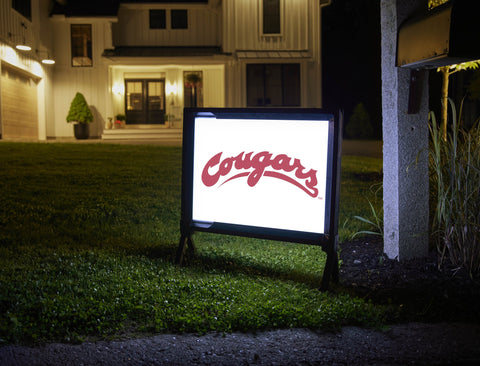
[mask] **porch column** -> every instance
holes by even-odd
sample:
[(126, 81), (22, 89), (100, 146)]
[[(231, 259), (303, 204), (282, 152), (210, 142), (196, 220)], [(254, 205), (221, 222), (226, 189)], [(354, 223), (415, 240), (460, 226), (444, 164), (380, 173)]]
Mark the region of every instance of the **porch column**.
[(408, 114), (408, 105), (411, 70), (396, 67), (396, 55), (397, 31), (402, 22), (421, 6), (427, 7), (427, 0), (381, 0), (381, 45), (383, 140), (383, 158), (384, 226), (384, 251), (389, 258), (400, 260), (426, 256), (428, 251), (429, 205), (428, 152), (428, 73), (422, 70), (419, 75), (424, 77), (420, 82), (420, 110), (414, 114)]

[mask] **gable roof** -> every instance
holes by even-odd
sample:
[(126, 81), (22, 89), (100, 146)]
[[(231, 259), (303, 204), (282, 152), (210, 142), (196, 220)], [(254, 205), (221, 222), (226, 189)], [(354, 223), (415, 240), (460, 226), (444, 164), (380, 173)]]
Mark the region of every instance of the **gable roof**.
[(179, 3), (184, 4), (193, 3), (208, 3), (208, 0), (152, 0), (148, 1), (142, 0), (54, 0), (51, 15), (62, 15), (69, 17), (115, 16), (117, 15), (120, 3), (143, 4), (172, 4)]
[(90, 17), (117, 16), (120, 0), (55, 0), (50, 15), (63, 15), (67, 17)]

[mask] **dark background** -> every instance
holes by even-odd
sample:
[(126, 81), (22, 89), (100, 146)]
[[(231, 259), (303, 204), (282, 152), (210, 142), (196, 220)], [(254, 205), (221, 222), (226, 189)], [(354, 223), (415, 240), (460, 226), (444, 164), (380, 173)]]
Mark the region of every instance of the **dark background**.
[[(363, 103), (369, 115), (374, 132), (373, 138), (382, 139), (381, 71), (380, 0), (332, 0), (332, 4), (324, 8), (322, 12), (322, 41), (323, 83), (322, 88), (324, 109), (334, 112), (343, 108), (345, 119), (347, 125), (354, 109), (358, 103)], [(468, 70), (452, 74), (449, 79), (449, 97), (453, 100), (458, 111), (463, 100), (462, 124), (467, 128), (471, 127), (480, 115), (480, 70)], [(435, 69), (427, 70), (429, 82), (429, 108), (439, 119), (441, 102), (440, 95), (442, 83), (442, 75)]]
[(381, 106), (380, 17), (380, 0), (333, 0), (331, 5), (322, 9), (322, 41), (323, 83), (322, 87), (324, 109), (334, 112), (343, 108), (346, 123), (348, 123), (354, 108), (358, 103), (363, 103), (370, 116), (374, 131), (374, 138), (382, 139)]

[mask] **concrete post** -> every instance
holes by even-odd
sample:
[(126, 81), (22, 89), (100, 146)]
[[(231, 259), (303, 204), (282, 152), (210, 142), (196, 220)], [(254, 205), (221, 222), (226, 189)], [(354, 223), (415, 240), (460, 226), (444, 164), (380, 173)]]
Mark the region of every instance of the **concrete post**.
[(410, 16), (419, 6), (426, 6), (427, 0), (381, 0), (382, 98), (383, 130), (383, 157), (384, 225), (384, 251), (390, 259), (404, 260), (424, 256), (428, 253), (429, 201), (428, 158), (428, 73), (422, 70), (419, 75), (424, 77), (420, 82), (420, 110), (414, 114), (408, 114), (408, 106), (411, 70), (396, 67), (396, 55), (397, 31), (403, 20)]

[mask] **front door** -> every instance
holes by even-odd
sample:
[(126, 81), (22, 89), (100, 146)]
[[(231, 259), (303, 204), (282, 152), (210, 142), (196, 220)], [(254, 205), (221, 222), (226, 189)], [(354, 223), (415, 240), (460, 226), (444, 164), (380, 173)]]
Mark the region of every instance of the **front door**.
[(165, 124), (165, 79), (125, 79), (125, 95), (126, 117), (126, 124)]

